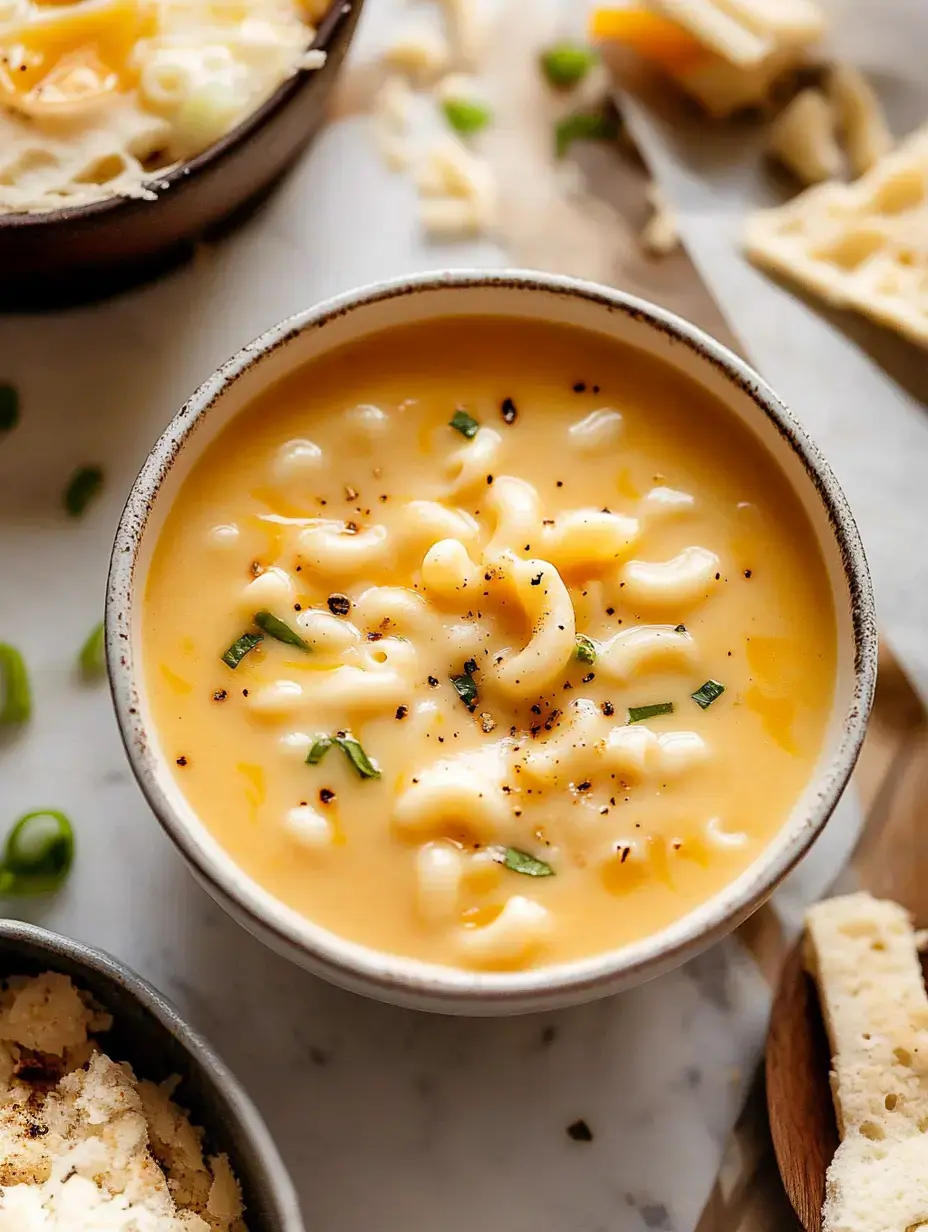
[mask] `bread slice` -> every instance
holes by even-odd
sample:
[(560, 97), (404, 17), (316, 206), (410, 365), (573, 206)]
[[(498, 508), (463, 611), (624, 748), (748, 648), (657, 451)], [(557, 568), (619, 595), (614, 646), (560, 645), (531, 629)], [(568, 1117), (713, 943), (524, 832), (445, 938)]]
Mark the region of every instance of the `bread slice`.
[[(852, 309), (901, 333), (919, 346), (928, 348), (928, 126), (926, 122), (892, 151), (879, 158), (865, 174), (851, 184), (836, 180), (810, 187), (782, 206), (753, 212), (747, 219), (743, 235), (745, 252), (754, 263), (793, 280), (835, 307)], [(855, 158), (865, 154), (855, 146)]]
[(827, 1174), (822, 1232), (910, 1232), (928, 1223), (928, 1002), (910, 916), (901, 906), (860, 893), (820, 902), (806, 914), (805, 963), (816, 982), (832, 1052), (831, 1083), (841, 1141)]

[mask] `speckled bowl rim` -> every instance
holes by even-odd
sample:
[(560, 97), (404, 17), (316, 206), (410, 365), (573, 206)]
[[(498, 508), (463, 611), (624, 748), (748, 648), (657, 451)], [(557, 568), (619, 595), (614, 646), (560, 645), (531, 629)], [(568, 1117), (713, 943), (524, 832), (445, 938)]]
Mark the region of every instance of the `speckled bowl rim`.
[(187, 1024), (174, 1007), (150, 984), (123, 963), (104, 951), (36, 925), (14, 919), (0, 918), (0, 940), (35, 947), (47, 953), (50, 970), (56, 970), (56, 959), (62, 958), (80, 968), (84, 968), (129, 993), (180, 1045), (212, 1086), (221, 1091), (252, 1151), (248, 1173), (263, 1172), (265, 1195), (274, 1208), (270, 1213), (280, 1232), (305, 1232), (298, 1198), (291, 1179), (263, 1118), (234, 1075), (219, 1058), (203, 1037)]
[[(193, 179), (249, 141), (253, 135), (289, 104), (295, 95), (312, 83), (313, 77), (320, 69), (298, 69), (286, 78), (264, 102), (218, 140), (192, 158), (173, 165), (162, 174), (152, 173), (141, 183), (156, 192), (155, 200), (138, 196), (117, 195), (97, 201), (45, 211), (25, 212), (0, 212), (0, 230), (10, 230), (62, 226), (111, 214), (118, 216), (132, 209), (155, 208), (165, 193), (178, 183)], [(337, 38), (354, 8), (363, 4), (364, 0), (334, 0), (320, 21), (308, 50), (328, 51)]]
[[(208, 889), (276, 948), (333, 982), (390, 1001), (454, 1012), (509, 1013), (580, 1001), (658, 975), (728, 933), (760, 905), (808, 849), (830, 817), (853, 770), (864, 737), (876, 683), (878, 639), (871, 579), (859, 534), (843, 492), (820, 451), (775, 393), (745, 361), (695, 326), (670, 311), (619, 290), (573, 278), (520, 270), (483, 271), (454, 270), (396, 278), (344, 293), (284, 320), (241, 350), (208, 378), (184, 405), (153, 448), (130, 493), (115, 540), (107, 589), (106, 642), (111, 686), (119, 724), (132, 768), (155, 814)], [(852, 698), (845, 714), (834, 713), (839, 726), (834, 754), (813, 781), (815, 799), (784, 842), (782, 832), (737, 880), (672, 924), (636, 942), (580, 960), (518, 972), (482, 973), (409, 959), (348, 941), (299, 915), (248, 878), (227, 856), (225, 867), (206, 855), (163, 791), (160, 780), (171, 769), (152, 752), (142, 716), (132, 636), (134, 577), (140, 545), (160, 487), (197, 422), (248, 369), (307, 330), (320, 329), (333, 319), (384, 300), (456, 289), (512, 290), (581, 299), (663, 333), (717, 369), (756, 405), (799, 459), (824, 508), (841, 556), (849, 600), (854, 657)]]

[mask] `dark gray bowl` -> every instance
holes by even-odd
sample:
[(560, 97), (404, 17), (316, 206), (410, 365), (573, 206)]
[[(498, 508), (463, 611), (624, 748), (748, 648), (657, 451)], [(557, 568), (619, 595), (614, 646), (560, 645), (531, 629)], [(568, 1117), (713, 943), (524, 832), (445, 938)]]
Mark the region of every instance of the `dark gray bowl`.
[(0, 979), (15, 974), (31, 975), (50, 970), (70, 976), (80, 988), (88, 990), (114, 1017), (113, 1027), (103, 1038), (104, 1049), (113, 1059), (129, 1061), (137, 1075), (157, 1082), (176, 1074), (181, 1080), (176, 1093), (178, 1103), (190, 1111), (192, 1123), (205, 1129), (208, 1149), (226, 1153), (242, 1186), (248, 1232), (304, 1232), (297, 1197), (280, 1156), (259, 1113), (234, 1077), (202, 1038), (187, 1025), (157, 991), (121, 963), (105, 953), (36, 926), (14, 920), (0, 919)]
[(158, 274), (190, 255), (197, 240), (244, 217), (264, 196), (318, 131), (325, 117), (328, 100), (360, 14), (364, 0), (334, 0), (318, 28), (312, 47), (327, 52), (323, 68), (298, 72), (281, 85), (265, 103), (217, 143), (158, 179), (164, 184), (154, 201), (120, 198), (38, 214), (0, 214), (0, 311), (41, 309), (101, 298)]

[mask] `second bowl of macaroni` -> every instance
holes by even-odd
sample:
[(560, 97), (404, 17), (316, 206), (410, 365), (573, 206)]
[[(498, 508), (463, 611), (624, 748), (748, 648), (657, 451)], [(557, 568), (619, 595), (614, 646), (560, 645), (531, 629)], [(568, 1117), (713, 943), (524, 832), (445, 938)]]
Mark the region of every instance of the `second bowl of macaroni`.
[(88, 0), (81, 4), (45, 4), (38, 0), (16, 0), (0, 9), (0, 263), (4, 272), (0, 310), (40, 308), (101, 297), (161, 272), (192, 252), (197, 241), (256, 202), (285, 171), (322, 125), (328, 100), (360, 14), (363, 0), (261, 0), (213, 5), (204, 0)]
[(869, 576), (852, 518), (827, 465), (774, 394), (735, 356), (674, 315), (612, 290), (538, 274), (427, 275), (344, 296), (285, 322), (234, 357), (191, 398), (154, 448), (132, 491), (114, 548), (107, 607), (108, 658), (118, 716), (132, 765), (150, 804), (207, 889), (255, 934), (311, 970), (354, 990), (420, 1008), (463, 1013), (517, 1013), (591, 998), (659, 973), (721, 937), (762, 902), (827, 822), (857, 757), (872, 697), (877, 650)]

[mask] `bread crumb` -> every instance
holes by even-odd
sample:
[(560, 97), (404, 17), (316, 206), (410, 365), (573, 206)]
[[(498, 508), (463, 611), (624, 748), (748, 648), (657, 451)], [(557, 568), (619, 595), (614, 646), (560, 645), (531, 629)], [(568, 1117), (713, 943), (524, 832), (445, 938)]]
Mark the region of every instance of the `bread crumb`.
[(11, 981), (0, 1017), (0, 1040), (34, 1051), (62, 1057), (66, 1049), (86, 1042), (91, 1012), (69, 979), (62, 975), (47, 973), (21, 984)]
[(108, 1029), (113, 1021), (64, 975), (48, 972), (33, 978), (13, 977), (0, 984), (0, 1232), (170, 1232), (245, 1232), (240, 1188), (225, 1155), (203, 1157), (202, 1134), (171, 1099), (174, 1083), (157, 1085), (137, 1079), (129, 1065), (119, 1063), (100, 1051), (95, 1035)]

